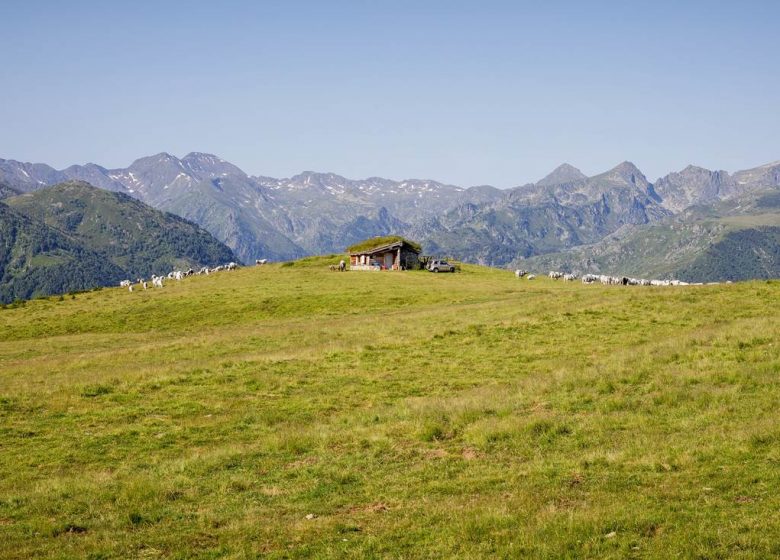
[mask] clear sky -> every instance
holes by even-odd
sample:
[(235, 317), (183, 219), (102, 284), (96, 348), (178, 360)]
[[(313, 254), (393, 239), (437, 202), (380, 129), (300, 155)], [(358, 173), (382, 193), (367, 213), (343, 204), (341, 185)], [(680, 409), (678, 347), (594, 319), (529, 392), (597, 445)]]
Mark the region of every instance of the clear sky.
[(606, 1), (538, 2), (474, 0), (315, 1), (66, 1), (2, 0), (0, 4), (0, 158), (49, 163), (58, 169), (74, 163), (96, 162), (107, 167), (125, 167), (138, 157), (164, 151), (180, 156), (192, 151), (212, 152), (251, 173), (281, 177), (307, 170), (330, 171), (350, 177), (431, 178), (460, 185), (492, 184), (504, 188), (536, 180), (565, 160), (591, 175), (630, 159), (652, 179), (690, 163), (732, 171), (780, 159), (780, 3), (776, 1)]

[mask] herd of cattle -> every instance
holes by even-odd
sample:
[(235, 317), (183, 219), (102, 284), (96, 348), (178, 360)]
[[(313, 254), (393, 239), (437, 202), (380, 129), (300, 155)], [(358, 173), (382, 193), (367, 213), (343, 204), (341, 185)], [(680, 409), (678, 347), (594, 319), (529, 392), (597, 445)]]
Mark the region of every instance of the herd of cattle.
[[(689, 283), (678, 280), (671, 280), (641, 279), (631, 277), (589, 274), (585, 274), (580, 278), (583, 284), (600, 283), (604, 285), (661, 286), (671, 286), (702, 285), (702, 283)], [(179, 281), (188, 276), (195, 275), (207, 275), (226, 270), (235, 270), (239, 265), (234, 262), (212, 268), (203, 267), (196, 271), (191, 268), (186, 271), (176, 270), (170, 272), (165, 276), (151, 275), (152, 286), (162, 288), (166, 279)], [(548, 278), (555, 280), (561, 279), (565, 282), (580, 279), (579, 275), (557, 271), (549, 271)], [(526, 270), (518, 269), (514, 273), (517, 278), (535, 279), (536, 275)], [(131, 293), (134, 289), (134, 284), (130, 279), (120, 281), (120, 287), (126, 287)], [(145, 290), (149, 287), (148, 281), (140, 277), (136, 282)], [(263, 265), (267, 263), (268, 259), (258, 259), (255, 265)], [(340, 262), (339, 270), (345, 269), (344, 261)], [(717, 284), (717, 282), (712, 282), (708, 284)], [(330, 269), (336, 269), (335, 265)]]
[[(157, 276), (153, 274), (151, 278), (152, 287), (159, 288), (164, 287), (164, 280), (175, 280), (179, 281), (188, 276), (197, 275), (207, 275), (226, 270), (235, 270), (239, 265), (233, 261), (224, 265), (220, 265), (213, 268), (203, 267), (196, 271), (191, 268), (186, 271), (176, 270), (170, 272), (165, 276)], [(131, 280), (127, 279), (120, 282), (120, 287), (126, 287), (131, 293), (134, 289), (134, 284)], [(149, 285), (145, 279), (140, 278), (135, 282), (140, 285), (144, 290), (148, 289)]]
[[(622, 276), (599, 275), (593, 274), (584, 274), (581, 278), (582, 284), (587, 284), (600, 283), (604, 285), (659, 286), (673, 286), (696, 285), (702, 285), (702, 283), (693, 284), (678, 280), (656, 280), (644, 279)], [(554, 280), (562, 279), (564, 281), (575, 281), (579, 278), (577, 274), (565, 273), (558, 271), (550, 271), (547, 276)], [(515, 274), (516, 278), (521, 278), (525, 277), (529, 280), (535, 279), (535, 275), (529, 274), (527, 270), (516, 269)]]

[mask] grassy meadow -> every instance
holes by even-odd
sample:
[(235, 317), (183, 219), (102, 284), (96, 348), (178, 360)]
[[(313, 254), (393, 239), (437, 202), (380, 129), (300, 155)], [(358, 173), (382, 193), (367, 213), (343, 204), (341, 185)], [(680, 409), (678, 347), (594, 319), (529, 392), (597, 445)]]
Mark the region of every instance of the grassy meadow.
[(621, 287), (516, 279), (510, 272), (466, 265), (460, 274), (329, 272), (337, 257), (249, 268), (167, 283), (164, 289), (130, 292), (118, 288), (31, 301), (20, 307), (0, 309), (0, 558), (17, 558), (698, 558), (780, 558), (780, 281), (681, 287)]

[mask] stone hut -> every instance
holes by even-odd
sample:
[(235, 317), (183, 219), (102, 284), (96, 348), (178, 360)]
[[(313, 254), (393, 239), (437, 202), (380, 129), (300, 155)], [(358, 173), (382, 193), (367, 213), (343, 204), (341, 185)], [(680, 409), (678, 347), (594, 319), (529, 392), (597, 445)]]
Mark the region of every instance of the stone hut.
[(350, 270), (367, 270), (371, 271), (390, 270), (405, 270), (419, 268), (419, 256), (422, 248), (416, 243), (401, 237), (391, 236), (370, 239), (354, 245), (347, 249), (350, 256)]

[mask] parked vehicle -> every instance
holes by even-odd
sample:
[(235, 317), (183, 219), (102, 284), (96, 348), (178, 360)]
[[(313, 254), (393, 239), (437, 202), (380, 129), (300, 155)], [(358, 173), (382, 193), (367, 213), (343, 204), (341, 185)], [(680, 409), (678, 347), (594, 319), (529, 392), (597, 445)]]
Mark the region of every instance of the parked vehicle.
[(455, 272), (455, 266), (451, 264), (444, 260), (431, 260), (428, 265), (428, 270), (435, 273), (442, 272)]

